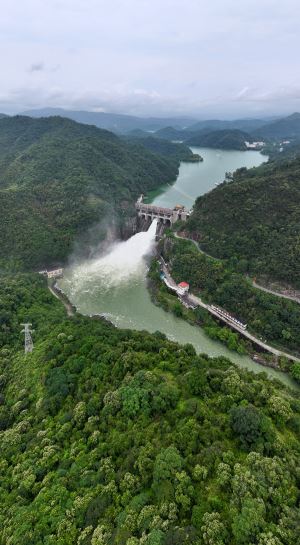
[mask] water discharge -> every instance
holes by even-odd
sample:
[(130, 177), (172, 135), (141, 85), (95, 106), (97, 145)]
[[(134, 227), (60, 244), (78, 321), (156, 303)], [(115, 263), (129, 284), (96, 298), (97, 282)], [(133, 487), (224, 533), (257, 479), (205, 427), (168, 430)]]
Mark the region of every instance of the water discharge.
[(154, 220), (150, 226), (147, 232), (141, 232), (136, 234), (126, 241), (113, 244), (108, 252), (100, 257), (74, 267), (72, 273), (72, 294), (74, 295), (82, 290), (89, 287), (92, 283), (96, 283), (101, 286), (103, 290), (108, 292), (113, 289), (138, 279), (144, 273), (145, 267), (145, 263), (144, 256), (148, 255), (153, 248), (157, 224), (157, 220)]

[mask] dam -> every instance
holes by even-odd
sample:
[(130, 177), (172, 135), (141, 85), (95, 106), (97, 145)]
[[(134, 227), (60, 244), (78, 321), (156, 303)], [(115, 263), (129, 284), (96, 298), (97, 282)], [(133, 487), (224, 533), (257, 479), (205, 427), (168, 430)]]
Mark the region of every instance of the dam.
[(135, 205), (138, 217), (143, 219), (151, 223), (155, 218), (159, 224), (157, 225), (162, 224), (166, 226), (170, 226), (179, 221), (185, 221), (190, 217), (191, 211), (187, 209), (184, 205), (178, 204), (173, 207), (174, 208), (163, 207), (151, 204), (145, 204), (143, 201), (144, 197), (142, 194), (137, 201)]

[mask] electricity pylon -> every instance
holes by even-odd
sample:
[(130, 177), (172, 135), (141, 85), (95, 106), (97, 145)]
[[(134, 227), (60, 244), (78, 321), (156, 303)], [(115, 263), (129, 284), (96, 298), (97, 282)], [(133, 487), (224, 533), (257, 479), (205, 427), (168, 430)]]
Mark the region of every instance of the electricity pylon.
[(33, 324), (29, 323), (23, 323), (25, 324), (20, 324), (25, 327), (24, 328), (21, 332), (25, 334), (25, 341), (24, 346), (25, 350), (25, 354), (29, 353), (33, 351), (33, 343), (31, 335), (31, 333), (35, 330), (31, 330), (30, 327)]

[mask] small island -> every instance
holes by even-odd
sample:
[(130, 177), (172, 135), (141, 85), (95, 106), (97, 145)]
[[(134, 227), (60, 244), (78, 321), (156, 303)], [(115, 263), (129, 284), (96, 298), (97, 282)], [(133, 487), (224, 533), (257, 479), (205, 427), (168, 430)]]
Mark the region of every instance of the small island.
[(203, 157), (200, 155), (194, 153), (183, 159), (183, 162), (190, 162), (194, 163), (199, 162), (203, 162)]

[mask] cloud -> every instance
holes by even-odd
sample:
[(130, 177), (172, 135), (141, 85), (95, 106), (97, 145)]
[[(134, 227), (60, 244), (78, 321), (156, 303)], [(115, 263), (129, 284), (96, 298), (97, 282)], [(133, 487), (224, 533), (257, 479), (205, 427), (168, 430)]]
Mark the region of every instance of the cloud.
[(288, 87), (279, 87), (274, 89), (268, 90), (261, 90), (253, 89), (246, 87), (239, 92), (235, 97), (235, 100), (243, 101), (248, 102), (261, 102), (261, 103), (297, 101), (300, 100), (300, 86), (290, 86)]
[(247, 99), (247, 96), (248, 98), (250, 94), (251, 96), (251, 88), (250, 88), (247, 86), (245, 86), (236, 94), (234, 98), (237, 100), (242, 100)]
[(31, 64), (28, 70), (30, 73), (39, 72), (43, 71), (45, 69), (44, 62), (40, 61), (41, 62), (36, 62)]
[(298, 0), (286, 0), (282, 3), (271, 0), (211, 0), (207, 2), (196, 0), (121, 0), (55, 0), (48, 2), (41, 0), (9, 0), (0, 20), (0, 43), (1, 69), (5, 76), (1, 84), (2, 101), (0, 109), (9, 113), (34, 107), (51, 106), (112, 111), (145, 115), (194, 114), (198, 116), (215, 115), (250, 115), (259, 108), (276, 111), (292, 109), (299, 99), (300, 79), (298, 53), (300, 46), (300, 37), (297, 24), (300, 17), (300, 5)]

